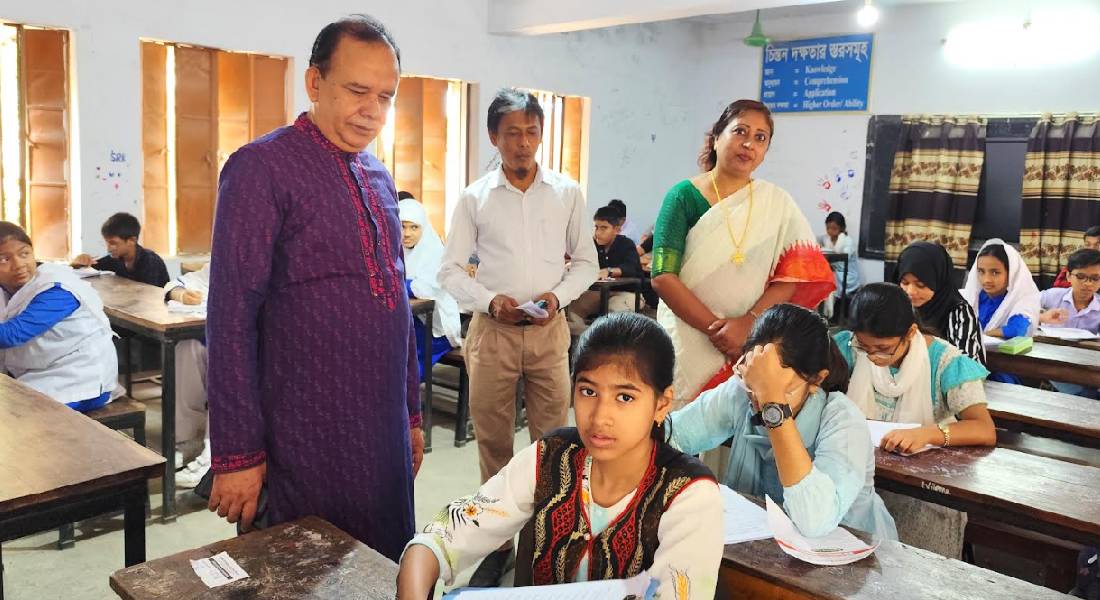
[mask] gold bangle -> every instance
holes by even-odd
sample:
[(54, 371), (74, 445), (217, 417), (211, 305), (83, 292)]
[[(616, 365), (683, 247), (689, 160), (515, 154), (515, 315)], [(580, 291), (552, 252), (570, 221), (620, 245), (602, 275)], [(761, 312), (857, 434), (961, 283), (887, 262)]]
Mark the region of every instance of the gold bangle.
[(949, 425), (938, 424), (937, 426), (943, 434), (944, 440), (942, 447), (950, 447), (950, 440)]

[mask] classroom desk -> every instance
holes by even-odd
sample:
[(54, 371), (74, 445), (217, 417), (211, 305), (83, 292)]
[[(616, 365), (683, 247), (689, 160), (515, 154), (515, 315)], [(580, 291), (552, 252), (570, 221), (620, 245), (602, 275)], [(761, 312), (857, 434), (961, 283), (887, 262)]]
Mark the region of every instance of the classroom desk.
[(1100, 403), (1092, 399), (1017, 385), (987, 381), (984, 385), (989, 410), (997, 426), (1008, 430), (1057, 439), (1082, 446), (1100, 449)]
[[(161, 345), (162, 367), (162, 454), (166, 462), (162, 488), (163, 501), (162, 518), (167, 522), (175, 520), (175, 433), (175, 347), (180, 340), (201, 339), (205, 336), (205, 316), (172, 312), (166, 307), (165, 289), (116, 276), (104, 275), (86, 279), (99, 294), (104, 304), (104, 310), (113, 327), (156, 341)], [(131, 387), (129, 368), (126, 369), (127, 392)], [(127, 343), (127, 361), (129, 355)]]
[(590, 291), (596, 291), (600, 293), (600, 307), (597, 316), (602, 316), (608, 313), (609, 307), (610, 291), (625, 290), (632, 291), (635, 296), (635, 306), (634, 311), (639, 313), (643, 279), (639, 278), (627, 277), (622, 278), (604, 279), (595, 281), (589, 288)]
[(434, 318), (434, 300), (426, 299), (410, 299), (411, 310), (414, 317), (424, 316), (427, 324), (424, 328), (424, 338), (421, 342), (425, 349), (422, 360), (422, 368), (424, 373), (423, 390), (421, 399), (422, 405), (422, 429), (424, 433), (425, 447), (425, 453), (431, 452), (432, 446), (432, 439), (431, 435), (432, 427), (433, 380), (431, 351), (433, 338), (432, 333), (432, 325)]
[[(124, 564), (128, 566), (145, 561), (145, 503), (148, 480), (163, 475), (164, 458), (110, 429), (7, 376), (0, 375), (0, 543), (116, 510), (124, 511)], [(3, 596), (2, 570), (0, 571), (0, 600)]]
[(979, 447), (961, 447), (932, 450), (906, 457), (876, 449), (876, 487), (1040, 533), (1085, 544), (1094, 544), (1100, 537), (1100, 499), (1095, 492), (1100, 486), (1100, 468), (1085, 466), (1001, 448)]
[(1034, 346), (1028, 353), (1017, 355), (1004, 354), (990, 348), (986, 349), (987, 366), (991, 372), (1005, 372), (1028, 378), (1053, 380), (1100, 388), (1100, 351), (1079, 346), (1057, 345), (1035, 341)]
[[(115, 572), (110, 577), (110, 587), (123, 600), (152, 600), (166, 598), (202, 598), (206, 600), (255, 598), (289, 600), (321, 599), (394, 600), (398, 565), (317, 516), (302, 519), (179, 553)], [(227, 552), (250, 577), (216, 588), (208, 589), (193, 571), (190, 561)]]
[(804, 599), (813, 600), (971, 600), (976, 598), (1006, 600), (1051, 600), (1073, 598), (1059, 592), (895, 541), (884, 541), (871, 557), (843, 566), (817, 566), (802, 562), (783, 553), (774, 540), (768, 539), (725, 546), (719, 573), (716, 597), (720, 600)]

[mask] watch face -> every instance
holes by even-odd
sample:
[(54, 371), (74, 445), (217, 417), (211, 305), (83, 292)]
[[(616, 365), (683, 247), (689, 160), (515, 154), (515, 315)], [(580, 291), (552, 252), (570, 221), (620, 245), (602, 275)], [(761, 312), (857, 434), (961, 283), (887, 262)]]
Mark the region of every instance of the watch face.
[(763, 422), (768, 426), (776, 426), (782, 423), (784, 417), (782, 409), (776, 404), (768, 404), (763, 407), (761, 414)]

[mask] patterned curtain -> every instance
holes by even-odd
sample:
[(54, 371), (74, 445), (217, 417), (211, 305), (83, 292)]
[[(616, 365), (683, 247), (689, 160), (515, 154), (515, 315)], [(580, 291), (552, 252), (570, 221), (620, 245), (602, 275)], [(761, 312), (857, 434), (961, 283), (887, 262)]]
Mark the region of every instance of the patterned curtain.
[(908, 116), (903, 119), (901, 138), (894, 160), (889, 188), (889, 211), (887, 215), (885, 257), (887, 262), (894, 262), (905, 247), (915, 241), (928, 241), (942, 245), (947, 249), (956, 267), (965, 269), (969, 242), (977, 204), (977, 195), (984, 159), (986, 129), (984, 120), (976, 117), (948, 117)]
[(1083, 232), (1093, 225), (1100, 225), (1100, 115), (1081, 116), (1071, 113), (1059, 119), (1044, 114), (1030, 134), (1025, 166), (1021, 220), (1021, 252), (1030, 270), (1045, 282), (1056, 276), (1069, 254), (1083, 246)]

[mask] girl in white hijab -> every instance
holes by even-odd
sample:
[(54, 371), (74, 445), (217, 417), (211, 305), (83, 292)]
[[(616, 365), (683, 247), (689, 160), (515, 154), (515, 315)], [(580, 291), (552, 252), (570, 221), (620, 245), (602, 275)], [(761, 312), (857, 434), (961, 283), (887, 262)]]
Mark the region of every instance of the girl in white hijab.
[(975, 263), (969, 272), (962, 295), (972, 306), (986, 335), (1008, 339), (1013, 337), (1033, 335), (1039, 323), (1040, 303), (1040, 294), (1030, 272), (1015, 248), (996, 238), (987, 241), (978, 253)]
[[(431, 299), (435, 301), (434, 315), (432, 324), (433, 346), (431, 350), (433, 365), (446, 352), (461, 345), (461, 329), (458, 306), (454, 299), (439, 286), (437, 278), (444, 252), (444, 245), (427, 218), (424, 208), (417, 200), (409, 197), (399, 201), (399, 217), (402, 223), (407, 292), (411, 298)], [(423, 334), (417, 333), (418, 351), (422, 356), (424, 349), (419, 347)], [(418, 329), (422, 326), (419, 318), (415, 324)]]

